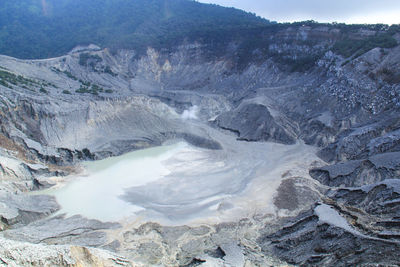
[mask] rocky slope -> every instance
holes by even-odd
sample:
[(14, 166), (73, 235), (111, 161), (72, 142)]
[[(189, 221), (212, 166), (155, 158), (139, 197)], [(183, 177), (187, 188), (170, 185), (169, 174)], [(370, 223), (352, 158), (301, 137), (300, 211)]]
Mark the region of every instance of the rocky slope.
[[(149, 48), (144, 56), (137, 56), (135, 51), (121, 50), (115, 53), (94, 46), (77, 48), (66, 56), (43, 60), (22, 60), (0, 56), (0, 141), (0, 213), (3, 244), (0, 251), (0, 263), (15, 264), (95, 265), (100, 261), (106, 266), (110, 264), (140, 265), (191, 266), (210, 264), (233, 266), (260, 266), (285, 264), (306, 265), (332, 265), (367, 264), (398, 265), (396, 252), (399, 248), (399, 201), (400, 101), (400, 83), (396, 79), (399, 68), (400, 46), (389, 48), (375, 48), (361, 55), (346, 58), (335, 52), (334, 45), (340, 38), (340, 29), (325, 27), (294, 26), (281, 29), (271, 37), (267, 55), (241, 69), (234, 64), (235, 44), (222, 57), (209, 57), (207, 46), (197, 43), (180, 45), (173, 53)], [(138, 149), (159, 145), (170, 139), (184, 139), (195, 146), (217, 150), (226, 150), (223, 138), (215, 138), (214, 130), (235, 137), (243, 142), (275, 142), (289, 145), (299, 141), (317, 147), (319, 159), (278, 174), (279, 187), (274, 194), (273, 212), (253, 214), (229, 223), (180, 226), (165, 226), (152, 222), (129, 226), (90, 220), (80, 217), (47, 216), (60, 209), (53, 198), (33, 195), (26, 192), (48, 187), (55, 179), (78, 171), (75, 164), (85, 160), (96, 160)], [(308, 69), (296, 69), (290, 60), (317, 54), (321, 56)], [(25, 256), (32, 247), (43, 253), (29, 257), (12, 255), (22, 249)], [(126, 256), (129, 261), (103, 251), (110, 250)], [(353, 35), (361, 37), (372, 33), (361, 30)]]

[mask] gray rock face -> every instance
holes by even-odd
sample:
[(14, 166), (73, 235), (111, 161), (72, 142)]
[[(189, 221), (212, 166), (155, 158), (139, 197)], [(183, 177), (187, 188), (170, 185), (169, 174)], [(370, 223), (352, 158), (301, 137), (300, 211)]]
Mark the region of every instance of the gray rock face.
[(326, 185), (337, 187), (343, 186), (348, 187), (354, 187), (371, 184), (387, 179), (396, 178), (400, 178), (400, 152), (392, 152), (390, 153), (379, 154), (371, 157), (367, 160), (359, 160), (349, 161), (310, 170), (310, 174), (313, 178)]
[(338, 136), (338, 140), (322, 150), (320, 154), (328, 161), (339, 160), (347, 160), (364, 159), (377, 154), (399, 151), (399, 126), (400, 121), (398, 117), (391, 114), (387, 114), (378, 122), (373, 122), (370, 124), (355, 128), (351, 130), (342, 133)]
[(289, 135), (282, 126), (278, 125), (270, 113), (267, 107), (259, 104), (249, 104), (238, 107), (238, 109), (219, 115), (215, 122), (218, 127), (234, 132), (238, 135), (238, 140), (251, 141), (273, 141), (285, 144), (291, 144), (295, 143), (295, 138)]
[(388, 179), (382, 182), (363, 186), (356, 188), (346, 188), (335, 190), (330, 193), (331, 197), (341, 204), (349, 205), (365, 211), (366, 213), (374, 215), (378, 217), (381, 216), (385, 216), (385, 219), (394, 219), (400, 215), (400, 181)]
[[(0, 227), (4, 229), (0, 250), (0, 263), (44, 265), (43, 260), (55, 265), (97, 262), (86, 254), (101, 253), (79, 248), (76, 255), (83, 262), (66, 260), (72, 249), (55, 247), (50, 244), (71, 244), (102, 247), (121, 253), (136, 261), (172, 266), (208, 263), (230, 266), (252, 264), (262, 266), (290, 263), (309, 265), (356, 265), (369, 264), (398, 265), (399, 215), (399, 192), (398, 188), (400, 148), (400, 84), (389, 79), (387, 69), (399, 70), (400, 45), (389, 49), (374, 49), (359, 57), (348, 60), (330, 51), (333, 39), (338, 38), (336, 31), (305, 26), (282, 30), (271, 38), (268, 50), (275, 53), (276, 57), (260, 59), (239, 71), (231, 66), (236, 48), (233, 44), (229, 54), (218, 59), (207, 57), (207, 49), (197, 44), (183, 45), (170, 54), (149, 48), (146, 55), (135, 58), (135, 52), (122, 50), (112, 54), (107, 50), (80, 48), (63, 57), (45, 60), (26, 61), (0, 56), (1, 70), (33, 80), (28, 83), (23, 79), (8, 86), (0, 85), (0, 187)], [(69, 174), (75, 170), (69, 166), (84, 160), (95, 160), (161, 144), (169, 139), (183, 139), (197, 147), (228, 151), (229, 146), (207, 130), (210, 123), (218, 133), (221, 128), (235, 133), (240, 140), (275, 142), (283, 144), (306, 143), (321, 148), (318, 155), (331, 165), (322, 167), (319, 162), (303, 167), (301, 174), (288, 172), (280, 177), (277, 194), (272, 198), (274, 214), (257, 214), (236, 222), (213, 225), (167, 227), (151, 223), (129, 229), (80, 217), (64, 218), (43, 218), (59, 209), (53, 198), (38, 196), (22, 196), (21, 192), (46, 187), (49, 183), (48, 176)], [(313, 56), (319, 54), (319, 60), (307, 70), (295, 71), (284, 63), (306, 55)], [(82, 51), (102, 58), (92, 66), (80, 66), (79, 58)], [(246, 157), (261, 164), (268, 161), (255, 147)], [(161, 194), (159, 203), (174, 203), (180, 197), (177, 191), (166, 198)], [(132, 193), (145, 203), (146, 191), (133, 188)], [(8, 255), (21, 247), (28, 260)], [(26, 252), (30, 249), (42, 249), (43, 253), (35, 257)], [(112, 263), (131, 264), (114, 257)], [(229, 204), (219, 206), (220, 211), (230, 208)], [(159, 205), (153, 205), (155, 209), (169, 210)], [(112, 73), (100, 72), (108, 66)], [(324, 202), (310, 209), (310, 204)], [(20, 241), (28, 241), (39, 245), (26, 244)], [(163, 186), (153, 185), (155, 191)]]
[(26, 224), (47, 216), (57, 211), (59, 207), (54, 197), (41, 195), (33, 196), (20, 195), (16, 195), (8, 193), (0, 193), (0, 218), (3, 223), (8, 227), (17, 223)]
[(143, 266), (129, 261), (125, 258), (104, 250), (75, 246), (51, 246), (14, 241), (6, 239), (0, 237), (0, 264), (7, 266), (69, 266), (73, 265), (88, 266)]
[[(399, 249), (399, 243), (366, 236), (353, 229), (347, 224), (344, 218), (342, 222), (335, 217), (340, 215), (334, 211), (332, 213), (337, 216), (323, 217), (328, 215), (320, 212), (317, 207), (314, 211), (309, 211), (300, 215), (291, 222), (287, 223), (282, 229), (274, 233), (261, 236), (258, 241), (260, 245), (263, 249), (264, 253), (278, 255), (289, 263), (297, 265), (316, 265), (339, 266), (374, 264), (397, 265), (398, 261), (395, 251)], [(330, 209), (329, 206), (323, 206), (323, 209)], [(386, 255), (382, 258), (380, 255)]]
[(102, 230), (118, 228), (120, 224), (114, 223), (104, 223), (94, 220), (89, 220), (79, 216), (73, 216), (65, 219), (61, 216), (34, 222), (25, 226), (8, 230), (2, 233), (4, 237), (19, 241), (25, 241), (36, 244), (40, 243), (53, 244), (78, 244), (85, 246), (97, 247), (106, 244), (107, 240), (107, 236)]

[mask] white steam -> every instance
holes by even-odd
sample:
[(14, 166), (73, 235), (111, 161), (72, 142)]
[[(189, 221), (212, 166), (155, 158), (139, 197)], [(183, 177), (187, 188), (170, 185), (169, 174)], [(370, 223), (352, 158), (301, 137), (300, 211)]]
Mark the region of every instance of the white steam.
[(198, 106), (195, 105), (191, 107), (187, 110), (184, 110), (184, 111), (181, 116), (181, 118), (185, 120), (192, 119), (198, 119), (197, 114), (199, 110)]

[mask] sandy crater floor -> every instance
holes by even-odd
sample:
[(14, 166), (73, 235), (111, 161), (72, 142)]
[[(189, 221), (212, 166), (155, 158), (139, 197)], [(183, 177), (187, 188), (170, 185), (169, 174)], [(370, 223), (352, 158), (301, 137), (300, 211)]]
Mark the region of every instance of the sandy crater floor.
[(292, 177), (308, 177), (308, 166), (319, 159), (315, 156), (315, 148), (300, 143), (293, 145), (282, 145), (274, 143), (258, 143), (238, 142), (234, 136), (203, 126), (202, 130), (223, 146), (222, 150), (209, 150), (195, 147), (183, 142), (170, 143), (163, 146), (132, 152), (121, 156), (83, 164), (84, 172), (81, 176), (67, 177), (63, 185), (44, 192), (55, 196), (62, 208), (58, 213), (65, 213), (69, 216), (79, 214), (85, 217), (105, 221), (136, 222), (141, 223), (148, 221), (157, 222), (167, 225), (196, 224), (206, 223), (211, 224), (235, 220), (260, 214), (283, 215), (274, 203), (278, 188), (282, 181), (288, 174)]

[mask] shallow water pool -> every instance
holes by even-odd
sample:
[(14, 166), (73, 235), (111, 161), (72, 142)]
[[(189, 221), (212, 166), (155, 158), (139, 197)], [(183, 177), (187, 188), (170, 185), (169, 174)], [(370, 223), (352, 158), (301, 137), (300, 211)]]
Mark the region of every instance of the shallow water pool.
[(172, 145), (168, 145), (136, 151), (120, 156), (92, 162), (85, 162), (83, 166), (85, 170), (85, 174), (69, 178), (65, 185), (57, 188), (51, 189), (46, 191), (47, 194), (54, 195), (62, 208), (59, 213), (65, 213), (69, 216), (70, 215), (82, 214), (86, 217), (106, 221), (118, 220), (122, 218), (130, 216), (144, 208), (140, 207), (127, 202), (120, 198), (126, 188), (142, 186), (146, 184), (163, 178), (170, 173), (164, 162), (177, 153), (189, 146), (185, 143), (180, 142)]

